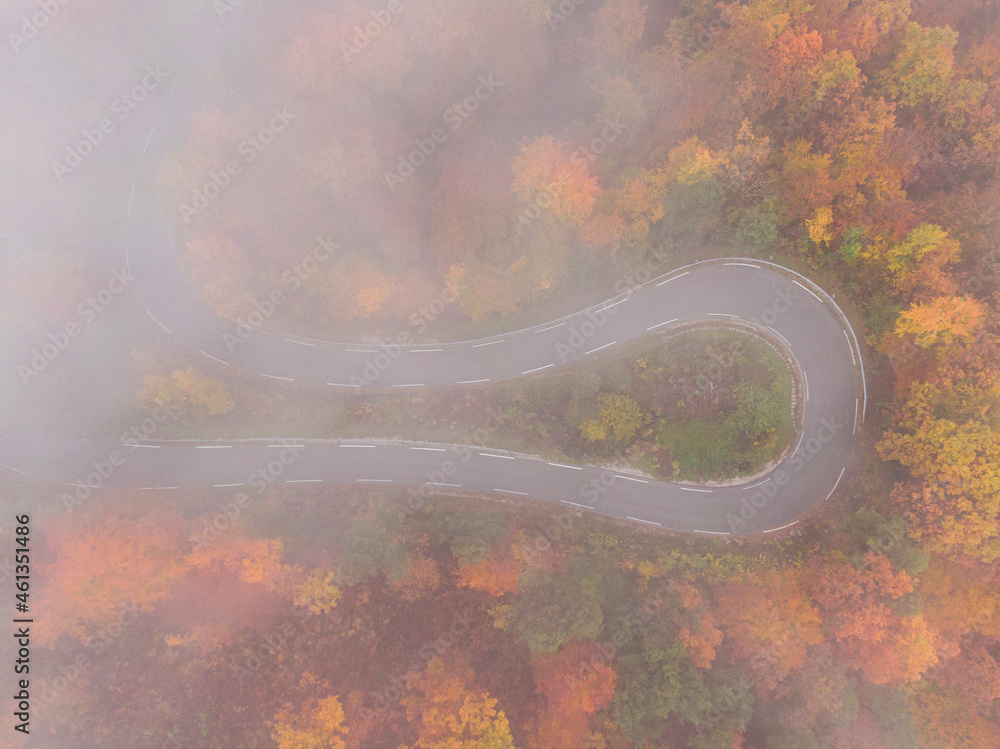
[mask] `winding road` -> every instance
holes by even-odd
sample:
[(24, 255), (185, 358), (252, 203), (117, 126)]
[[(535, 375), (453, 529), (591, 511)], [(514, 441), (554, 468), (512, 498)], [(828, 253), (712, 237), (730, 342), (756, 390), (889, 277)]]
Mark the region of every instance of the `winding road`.
[[(245, 487), (252, 490), (279, 483), (395, 484), (410, 487), (415, 504), (432, 491), (463, 491), (539, 500), (672, 530), (710, 535), (738, 535), (783, 530), (831, 497), (841, 483), (867, 406), (863, 367), (855, 334), (834, 300), (807, 279), (771, 263), (741, 258), (707, 261), (677, 269), (592, 308), (546, 324), (480, 340), (435, 344), (363, 344), (294, 338), (267, 328), (268, 295), (259, 300), (258, 328), (219, 317), (200, 300), (182, 275), (167, 231), (149, 231), (165, 224), (150, 197), (132, 203), (127, 263), (150, 325), (214, 363), (282, 382), (316, 385), (339, 391), (469, 387), (502, 380), (540, 375), (572, 362), (586, 360), (639, 337), (700, 321), (750, 324), (791, 357), (801, 375), (799, 412), (803, 418), (794, 448), (770, 472), (742, 485), (714, 486), (671, 483), (596, 467), (571, 465), (479, 447), (394, 442), (249, 440), (223, 442), (136, 441), (124, 434), (119, 442), (27, 440), (5, 446), (5, 466), (18, 472), (67, 484), (64, 504), (79, 502), (95, 488), (126, 487), (166, 491), (192, 487)], [(494, 422), (481, 430), (486, 445)]]
[[(733, 322), (754, 326), (795, 363), (803, 384), (795, 390), (801, 425), (794, 448), (768, 473), (742, 485), (704, 486), (665, 482), (597, 467), (562, 464), (482, 447), (371, 441), (367, 442), (328, 440), (136, 441), (127, 434), (101, 442), (39, 435), (5, 435), (0, 438), (0, 468), (64, 485), (63, 504), (80, 504), (97, 489), (122, 487), (167, 491), (198, 487), (246, 487), (248, 491), (279, 483), (395, 484), (408, 487), (414, 505), (435, 491), (473, 492), (543, 501), (672, 530), (710, 535), (740, 535), (784, 530), (831, 498), (841, 484), (868, 404), (858, 339), (834, 300), (809, 280), (772, 263), (740, 258), (707, 261), (676, 269), (590, 309), (542, 325), (481, 340), (438, 344), (327, 342), (289, 336), (268, 328), (267, 301), (273, 289), (257, 300), (262, 311), (252, 328), (218, 316), (201, 301), (180, 271), (169, 226), (146, 185), (163, 153), (183, 142), (187, 128), (170, 101), (171, 87), (131, 139), (121, 141), (122, 157), (138, 154), (141, 164), (129, 192), (125, 232), (126, 263), (133, 278), (129, 291), (153, 331), (168, 336), (213, 364), (240, 370), (275, 382), (308, 384), (340, 391), (470, 387), (520, 377), (542, 376), (565, 364), (587, 360), (641, 337), (698, 321)], [(303, 250), (303, 258), (329, 252), (323, 241)], [(485, 423), (479, 433), (485, 446), (496, 423)]]

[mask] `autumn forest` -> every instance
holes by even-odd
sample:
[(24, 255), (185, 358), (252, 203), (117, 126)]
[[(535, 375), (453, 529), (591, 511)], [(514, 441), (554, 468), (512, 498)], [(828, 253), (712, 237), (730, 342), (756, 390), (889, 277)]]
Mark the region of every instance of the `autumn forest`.
[[(33, 513), (33, 730), (28, 744), (3, 725), (2, 747), (276, 747), (280, 749), (986, 749), (1000, 747), (1000, 12), (996, 0), (244, 0), (186, 0), (156, 9), (103, 0), (65, 6), (23, 53), (82, 70), (63, 81), (64, 109), (96, 123), (114, 92), (158, 59), (170, 75), (147, 77), (150, 103), (135, 103), (135, 121), (163, 105), (183, 114), (155, 117), (162, 150), (140, 174), (169, 224), (178, 267), (207, 309), (243, 321), (280, 296), (265, 325), (321, 340), (443, 342), (482, 338), (560, 318), (698, 259), (737, 257), (782, 263), (834, 293), (857, 333), (868, 374), (868, 415), (835, 498), (782, 532), (723, 538), (676, 533), (519, 497), (412, 487), (265, 482), (240, 488), (80, 491), (7, 472), (0, 483), (3, 508)], [(266, 381), (190, 352), (153, 326), (128, 287), (57, 361), (26, 377), (4, 353), (3, 430), (105, 438), (154, 419), (150, 439), (403, 437), (524, 452), (555, 461), (620, 466), (658, 480), (720, 481), (761, 471), (795, 442), (794, 379), (774, 347), (730, 325), (657, 337), (525, 380), (423, 392), (331, 391)], [(112, 255), (118, 217), (92, 197), (119, 168), (108, 147), (53, 177), (42, 103), (14, 112), (0, 165), (35, 195), (66, 187), (33, 246), (0, 245), (0, 320), (9, 350), (31, 352), (100, 283), (89, 261)], [(114, 135), (141, 155), (147, 132), (123, 117)]]

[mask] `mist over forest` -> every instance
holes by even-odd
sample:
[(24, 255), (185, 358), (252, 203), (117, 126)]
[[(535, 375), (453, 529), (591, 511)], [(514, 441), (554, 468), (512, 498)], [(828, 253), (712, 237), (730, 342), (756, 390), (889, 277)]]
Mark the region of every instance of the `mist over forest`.
[[(8, 0), (0, 14), (0, 174), (0, 516), (2, 612), (31, 617), (30, 646), (3, 636), (4, 747), (275, 747), (279, 749), (935, 749), (1000, 747), (1000, 8), (994, 0), (197, 0)], [(31, 673), (13, 668), (29, 647)]]

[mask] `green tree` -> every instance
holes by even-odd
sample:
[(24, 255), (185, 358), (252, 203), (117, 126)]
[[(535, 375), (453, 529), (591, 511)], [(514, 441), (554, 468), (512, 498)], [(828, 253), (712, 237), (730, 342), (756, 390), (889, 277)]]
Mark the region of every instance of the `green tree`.
[(191, 367), (186, 370), (177, 370), (167, 375), (155, 375), (147, 376), (144, 381), (145, 387), (137, 396), (150, 408), (157, 406), (176, 413), (182, 420), (202, 420), (208, 417), (227, 414), (235, 408), (235, 399), (222, 382), (199, 373)]
[(573, 638), (594, 639), (600, 633), (604, 619), (602, 609), (605, 587), (605, 578), (590, 560), (577, 556), (571, 560), (565, 572), (555, 575), (538, 568), (529, 568), (522, 577), (520, 585), (521, 592), (513, 613), (514, 629), (519, 640), (538, 655), (553, 652)]
[(620, 444), (630, 442), (645, 420), (644, 413), (636, 401), (627, 395), (615, 393), (601, 393), (598, 397), (599, 414), (597, 418), (584, 422), (581, 426), (581, 433), (589, 441), (610, 440)]
[(698, 668), (692, 663), (685, 649), (676, 640), (675, 633), (663, 620), (654, 620), (642, 633), (637, 651), (623, 655), (619, 661), (619, 680), (613, 702), (613, 714), (624, 735), (641, 746), (645, 741), (658, 738), (668, 727), (668, 721), (675, 719), (693, 725), (703, 722), (712, 707), (711, 695)]
[(342, 580), (348, 585), (355, 584), (375, 575), (380, 571), (384, 571), (390, 582), (398, 582), (406, 576), (408, 569), (409, 554), (406, 548), (392, 539), (387, 531), (371, 520), (358, 519), (353, 521), (345, 533), (342, 542), (340, 572)]
[(748, 382), (744, 381), (737, 384), (733, 391), (735, 402), (735, 411), (728, 417), (728, 426), (733, 433), (751, 440), (757, 440), (774, 432), (781, 421), (784, 404), (775, 392)]
[(894, 59), (887, 69), (883, 70), (879, 77), (883, 90), (889, 99), (914, 107), (921, 103), (937, 100), (945, 95), (952, 77), (954, 59), (952, 51), (958, 39), (958, 34), (949, 27), (925, 28), (914, 22), (910, 22)]
[(458, 510), (448, 513), (444, 519), (444, 525), (452, 553), (464, 565), (476, 565), (486, 559), (493, 544), (506, 537), (509, 532), (509, 522), (495, 509), (481, 511)]

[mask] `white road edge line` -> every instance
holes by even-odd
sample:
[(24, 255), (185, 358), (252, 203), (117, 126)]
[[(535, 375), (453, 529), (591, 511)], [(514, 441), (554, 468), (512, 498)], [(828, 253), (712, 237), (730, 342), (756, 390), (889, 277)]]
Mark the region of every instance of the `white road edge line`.
[(345, 448), (374, 448), (377, 446), (372, 445), (348, 444), (342, 444), (338, 447)]
[(610, 346), (616, 345), (617, 341), (612, 342), (599, 347), (586, 352), (584, 355), (588, 355), (594, 353)]
[(853, 429), (852, 434), (856, 434), (858, 421), (858, 409), (859, 403), (856, 397), (855, 410), (854, 425)]
[(708, 316), (719, 316), (733, 318), (738, 318), (738, 315), (725, 313), (708, 313)]
[(567, 324), (567, 320), (559, 323), (534, 331), (536, 333), (540, 333), (544, 332), (561, 327)]
[(748, 490), (762, 485), (772, 480), (768, 478), (749, 486), (743, 487), (743, 490)]
[(796, 445), (796, 446), (791, 455), (790, 458), (794, 458), (801, 444), (804, 437), (804, 430), (803, 430)]
[(762, 267), (760, 266), (747, 263), (732, 262), (728, 262), (723, 265), (730, 266), (741, 266), (754, 268), (759, 269)]
[(800, 521), (797, 520), (782, 526), (775, 528), (763, 531), (765, 533), (769, 533), (778, 531), (783, 530), (796, 524)]
[(425, 387), (425, 385), (423, 384), (401, 384), (397, 385), (393, 385), (392, 387), (396, 388), (417, 387)]
[(686, 275), (691, 271), (686, 271), (686, 272), (665, 280), (657, 284), (657, 287), (661, 286), (669, 282), (677, 279)]
[(286, 483), (321, 483), (325, 480), (319, 479), (298, 479), (294, 480), (287, 480)]
[(629, 300), (626, 298), (613, 303), (609, 304), (604, 307), (600, 308), (595, 311), (603, 311), (611, 308), (621, 304)]
[(522, 375), (524, 375), (536, 372), (555, 366), (554, 363), (526, 371), (522, 372)]
[(195, 449), (225, 449), (232, 448), (232, 445), (200, 445), (195, 447)]
[(175, 486), (168, 486), (166, 487), (143, 487), (143, 490), (175, 490), (179, 488)]
[(548, 465), (552, 466), (565, 468), (575, 470), (583, 470), (582, 467), (574, 466), (552, 462), (548, 462)]
[(226, 488), (242, 486), (245, 484), (239, 483), (234, 483), (232, 484), (223, 484), (213, 485), (213, 488)]
[(477, 344), (472, 345), (473, 348), (479, 347), (483, 347), (492, 345), (504, 342), (507, 339), (500, 339), (500, 340), (483, 343)]
[(629, 516), (625, 516), (629, 520), (659, 526), (662, 524), (652, 521), (651, 521)]
[(427, 485), (437, 486), (456, 487), (460, 488), (462, 486), (459, 484), (439, 482), (429, 482), (429, 481), (424, 483)]
[(137, 443), (131, 442), (133, 443), (123, 443), (130, 447), (137, 448), (158, 449), (162, 446), (158, 445), (150, 445)]
[(768, 328), (774, 333), (787, 345), (791, 348), (790, 342), (779, 332), (773, 327)]
[(356, 349), (346, 349), (347, 352), (360, 353), (378, 353), (378, 351), (376, 350), (370, 350), (364, 349), (366, 350)]
[(199, 350), (199, 353), (213, 360), (226, 366), (230, 366), (228, 363), (201, 350)]
[(423, 447), (411, 446), (410, 448), (411, 450), (428, 451), (432, 451), (441, 452), (448, 451), (444, 448)]
[(156, 318), (152, 314), (148, 309), (147, 313), (154, 321), (158, 325), (165, 330), (168, 334), (173, 335), (171, 331)]
[(560, 500), (560, 502), (589, 510), (595, 509), (591, 506), (581, 504), (566, 500)]
[(854, 353), (854, 349), (851, 343), (850, 339), (846, 330), (843, 330), (846, 339), (852, 356), (852, 361), (855, 367), (857, 366), (857, 361)]
[(268, 445), (269, 448), (304, 448), (306, 445), (294, 444), (289, 444), (285, 445)]
[(484, 453), (479, 453), (479, 455), (486, 457), (496, 458), (501, 459), (515, 460), (515, 458), (511, 456), (498, 455), (494, 454)]
[(810, 401), (809, 400), (809, 387), (807, 374), (803, 369), (803, 375), (805, 388), (805, 392), (806, 402)]
[(27, 476), (28, 474), (18, 469), (12, 467), (6, 464), (4, 464), (0, 463), (0, 467), (1, 466), (17, 473)]
[(811, 290), (807, 287), (796, 280), (792, 279), (794, 283), (811, 294), (815, 298), (823, 304), (823, 300)]
[(499, 489), (492, 489), (496, 492), (505, 493), (523, 496), (529, 496), (529, 494), (525, 492), (521, 492), (509, 490)]
[(273, 379), (285, 381), (294, 381), (293, 378), (275, 376), (263, 373), (260, 372), (261, 376)]
[(713, 493), (713, 490), (707, 489), (702, 489), (690, 487), (680, 486), (679, 489), (692, 492), (709, 493)]
[(144, 154), (148, 148), (150, 141), (158, 123), (158, 121), (155, 121), (153, 126), (150, 131), (144, 146), (143, 150)]
[(846, 465), (841, 471), (836, 482), (834, 486), (830, 492), (824, 500), (824, 502), (828, 500), (832, 495), (836, 489), (846, 469)]
[(385, 483), (390, 483), (394, 480), (390, 479), (356, 479), (356, 482), (360, 482)]
[(677, 321), (680, 318), (674, 318), (674, 319), (666, 321), (650, 327), (646, 329), (648, 331)]
[(284, 338), (284, 340), (301, 345), (311, 347), (316, 347), (316, 344), (310, 343), (289, 338)]
[(616, 478), (647, 484), (650, 483), (646, 480), (617, 474), (614, 474)]
[(700, 530), (693, 530), (693, 532), (698, 533), (716, 535), (731, 535), (727, 532), (719, 532)]
[(329, 383), (329, 382), (325, 384), (329, 386), (340, 387), (358, 387), (360, 386), (350, 384), (334, 383)]
[(460, 381), (456, 384), (462, 385), (463, 384), (474, 384), (488, 382), (491, 380), (487, 377), (486, 379), (482, 379), (466, 381)]
[(443, 348), (437, 348), (433, 349), (412, 349), (408, 352), (413, 353), (424, 353), (439, 352), (443, 351)]

